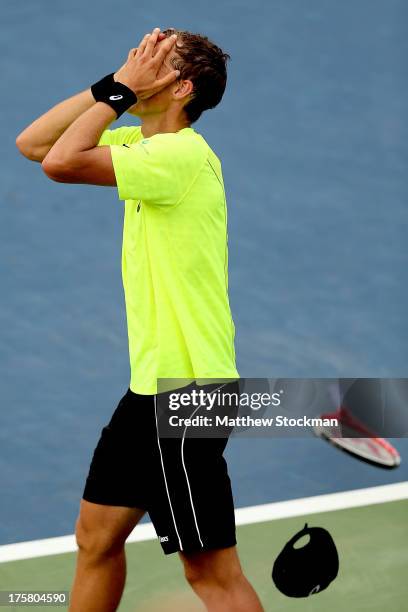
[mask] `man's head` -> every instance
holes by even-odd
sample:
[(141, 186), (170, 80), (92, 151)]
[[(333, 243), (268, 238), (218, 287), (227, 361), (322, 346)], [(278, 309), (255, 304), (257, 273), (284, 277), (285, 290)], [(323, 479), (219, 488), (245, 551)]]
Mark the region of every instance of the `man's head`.
[(230, 56), (204, 36), (170, 28), (162, 32), (167, 37), (177, 33), (177, 40), (175, 45), (160, 69), (158, 76), (162, 76), (175, 69), (180, 70), (180, 76), (176, 81), (148, 99), (139, 101), (130, 112), (142, 118), (149, 115), (166, 113), (169, 109), (173, 113), (183, 115), (186, 123), (190, 124), (196, 121), (205, 110), (215, 107), (221, 100), (225, 90), (227, 79), (226, 64)]

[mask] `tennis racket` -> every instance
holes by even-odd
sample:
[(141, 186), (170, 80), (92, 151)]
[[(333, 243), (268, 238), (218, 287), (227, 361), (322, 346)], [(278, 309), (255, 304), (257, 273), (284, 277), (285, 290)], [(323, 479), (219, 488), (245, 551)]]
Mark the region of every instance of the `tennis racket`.
[(313, 428), (316, 436), (326, 440), (339, 449), (344, 451), (363, 461), (382, 468), (391, 469), (398, 467), (402, 461), (396, 448), (387, 440), (377, 436), (362, 423), (352, 415), (344, 406), (341, 406), (333, 412), (321, 415), (321, 419), (337, 419), (338, 425), (332, 426), (328, 426), (320, 425)]

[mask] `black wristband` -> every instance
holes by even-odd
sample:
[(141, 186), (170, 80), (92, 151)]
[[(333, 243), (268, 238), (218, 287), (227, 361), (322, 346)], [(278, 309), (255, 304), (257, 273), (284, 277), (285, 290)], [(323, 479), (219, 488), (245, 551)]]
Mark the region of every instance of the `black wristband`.
[(114, 73), (111, 73), (92, 85), (91, 90), (93, 96), (96, 102), (100, 101), (109, 105), (116, 113), (118, 118), (127, 110), (137, 102), (137, 96), (132, 90), (122, 83), (118, 82), (114, 80)]

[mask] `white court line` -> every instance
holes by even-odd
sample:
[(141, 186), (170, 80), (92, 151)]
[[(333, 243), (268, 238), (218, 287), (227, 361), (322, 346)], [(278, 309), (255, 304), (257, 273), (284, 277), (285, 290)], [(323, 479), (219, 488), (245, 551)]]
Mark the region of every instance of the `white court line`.
[[(245, 525), (292, 517), (352, 508), (400, 500), (408, 499), (408, 481), (398, 483), (302, 498), (237, 509), (235, 513), (237, 526)], [(72, 552), (77, 549), (74, 535), (65, 536), (17, 543), (0, 546), (0, 563)], [(137, 526), (127, 540), (128, 543), (152, 540), (157, 538), (152, 523), (144, 523)]]

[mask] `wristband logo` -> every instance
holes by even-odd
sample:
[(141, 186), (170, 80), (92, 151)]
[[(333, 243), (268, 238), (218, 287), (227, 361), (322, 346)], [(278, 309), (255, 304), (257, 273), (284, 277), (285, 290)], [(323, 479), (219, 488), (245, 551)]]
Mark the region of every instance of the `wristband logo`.
[(112, 101), (123, 99), (123, 95), (111, 95), (110, 97), (109, 95), (109, 100), (113, 100)]

